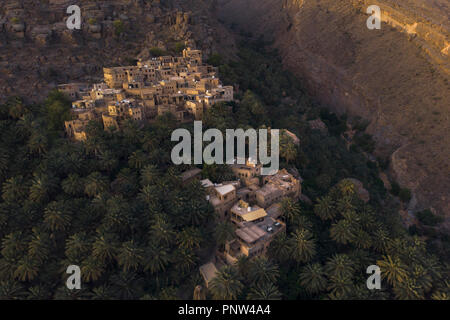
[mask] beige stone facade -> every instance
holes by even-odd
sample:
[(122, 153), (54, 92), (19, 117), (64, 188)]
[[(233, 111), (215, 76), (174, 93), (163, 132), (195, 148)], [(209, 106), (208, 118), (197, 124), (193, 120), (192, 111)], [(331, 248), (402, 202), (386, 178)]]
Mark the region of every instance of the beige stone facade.
[[(73, 109), (94, 109), (99, 119), (103, 121), (105, 129), (112, 127), (120, 128), (122, 121), (129, 119), (137, 121), (151, 121), (156, 117), (169, 113), (173, 115), (177, 121), (182, 122), (202, 119), (206, 111), (216, 103), (230, 101), (234, 99), (232, 86), (222, 86), (217, 68), (203, 63), (202, 51), (189, 48), (183, 50), (182, 56), (164, 56), (138, 62), (136, 66), (125, 66), (104, 68), (104, 82), (91, 85), (79, 83), (60, 85), (59, 90), (67, 94), (73, 102)], [(82, 131), (83, 123), (79, 123), (75, 126)], [(68, 135), (75, 136), (69, 126)]]
[(279, 170), (277, 174), (270, 176), (261, 176), (261, 165), (247, 159), (244, 164), (237, 164), (237, 160), (230, 166), (238, 180), (233, 182), (224, 182), (220, 184), (215, 184), (207, 179), (200, 181), (207, 194), (207, 198), (213, 206), (219, 219), (231, 221), (235, 227), (235, 238), (226, 243), (225, 251), (221, 254), (228, 264), (235, 263), (240, 256), (254, 257), (260, 255), (265, 255), (270, 244), (274, 237), (280, 233), (285, 232), (286, 226), (284, 222), (280, 220), (282, 214), (281, 209), (281, 202), (283, 198), (289, 197), (297, 200), (301, 193), (301, 178), (296, 178), (285, 169)]

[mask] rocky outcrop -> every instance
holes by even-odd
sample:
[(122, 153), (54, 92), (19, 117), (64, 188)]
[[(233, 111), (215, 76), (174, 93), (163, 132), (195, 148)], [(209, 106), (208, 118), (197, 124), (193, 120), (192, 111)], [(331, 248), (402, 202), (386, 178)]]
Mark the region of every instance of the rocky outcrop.
[[(450, 106), (449, 73), (449, 1), (437, 0), (408, 0), (399, 2), (394, 0), (365, 1), (349, 0), (342, 1), (328, 0), (219, 0), (221, 19), (253, 33), (274, 40), (274, 45), (280, 50), (284, 63), (307, 83), (308, 90), (323, 104), (335, 110), (371, 120), (367, 130), (377, 142), (377, 153), (386, 156), (392, 155), (390, 173), (404, 187), (410, 188), (417, 197), (416, 209), (431, 207), (435, 211), (450, 218), (450, 162)], [(368, 5), (378, 4), (382, 10), (382, 30), (369, 30), (366, 25)]]
[(209, 3), (196, 0), (191, 1), (171, 0), (116, 0), (104, 1), (88, 0), (80, 2), (82, 21), (81, 30), (69, 30), (66, 25), (66, 20), (69, 16), (65, 10), (75, 2), (68, 0), (3, 0), (0, 9), (0, 103), (12, 95), (19, 95), (33, 102), (43, 99), (51, 89), (58, 84), (73, 81), (101, 81), (103, 67), (130, 63), (138, 57), (148, 55), (149, 49), (155, 47), (167, 50), (173, 49), (177, 43), (182, 43), (202, 49), (206, 54), (219, 51), (223, 47), (228, 47), (232, 38), (218, 22), (209, 15)]

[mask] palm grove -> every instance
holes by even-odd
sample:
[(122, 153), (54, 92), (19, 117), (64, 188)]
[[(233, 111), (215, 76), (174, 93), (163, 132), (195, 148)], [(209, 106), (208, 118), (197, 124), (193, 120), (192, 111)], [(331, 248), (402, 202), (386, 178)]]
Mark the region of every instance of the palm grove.
[[(0, 214), (0, 299), (204, 299), (390, 299), (449, 299), (447, 252), (432, 250), (431, 241), (448, 241), (440, 235), (426, 235), (405, 231), (396, 211), (396, 204), (378, 177), (378, 163), (367, 160), (363, 152), (368, 147), (362, 143), (348, 150), (340, 136), (346, 129), (346, 119), (320, 109), (304, 93), (297, 79), (283, 70), (277, 53), (266, 51), (260, 43), (248, 43), (240, 49), (237, 60), (225, 62), (219, 55), (213, 55), (209, 62), (219, 67), (221, 76), (227, 83), (240, 86), (239, 103), (215, 105), (205, 116), (203, 125), (220, 129), (259, 127), (287, 128), (298, 135), (302, 143), (298, 147), (284, 137), (281, 141), (282, 167), (297, 167), (304, 179), (302, 192), (315, 201), (311, 203), (286, 200), (282, 202), (283, 218), (287, 221), (288, 232), (274, 240), (269, 249), (268, 257), (242, 258), (235, 265), (222, 268), (206, 293), (193, 289), (202, 283), (197, 267), (234, 236), (231, 223), (218, 222), (198, 182), (182, 185), (179, 175), (188, 166), (173, 166), (170, 161), (171, 133), (178, 125), (170, 115), (159, 117), (156, 122), (142, 127), (130, 121), (119, 131), (104, 131), (100, 123), (89, 124), (87, 141), (83, 143), (69, 141), (63, 137), (63, 121), (70, 117), (70, 103), (59, 92), (52, 92), (43, 105), (25, 105), (19, 98), (11, 99), (0, 108), (0, 175), (1, 191)], [(66, 267), (73, 264), (81, 266), (82, 290), (70, 290), (65, 287)], [(366, 289), (366, 267), (378, 264), (382, 271), (382, 291)], [(225, 166), (204, 165), (201, 176), (217, 181), (231, 178), (231, 171)], [(358, 178), (370, 190), (371, 199), (368, 205), (359, 199), (349, 177)], [(319, 117), (327, 124), (329, 134), (310, 129), (306, 121)]]

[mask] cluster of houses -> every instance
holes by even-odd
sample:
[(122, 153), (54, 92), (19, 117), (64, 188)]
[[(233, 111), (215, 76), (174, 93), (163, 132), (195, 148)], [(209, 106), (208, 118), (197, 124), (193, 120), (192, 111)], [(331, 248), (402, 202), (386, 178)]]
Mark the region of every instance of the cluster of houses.
[(73, 83), (61, 85), (57, 88), (72, 99), (72, 109), (75, 119), (65, 123), (66, 134), (71, 138), (81, 141), (86, 139), (85, 127), (88, 122), (96, 119), (102, 121), (105, 129), (120, 128), (124, 121), (131, 119), (137, 121), (151, 121), (159, 115), (170, 113), (180, 122), (185, 122), (202, 119), (203, 115), (210, 107), (219, 102), (233, 101), (233, 86), (223, 86), (218, 76), (217, 68), (203, 63), (202, 51), (188, 48), (183, 50), (182, 56), (163, 56), (144, 61), (138, 61), (136, 66), (104, 68), (104, 82), (91, 85), (80, 83)]
[[(237, 180), (219, 183), (214, 183), (207, 179), (200, 181), (207, 194), (207, 198), (221, 221), (229, 221), (235, 226), (235, 237), (226, 243), (223, 252), (218, 251), (212, 260), (200, 267), (200, 272), (207, 286), (222, 266), (226, 264), (233, 264), (242, 256), (252, 257), (265, 255), (271, 242), (278, 234), (286, 231), (286, 226), (281, 216), (281, 201), (287, 197), (298, 199), (301, 194), (301, 177), (296, 178), (285, 169), (281, 169), (275, 175), (261, 176), (261, 165), (247, 158), (244, 165), (235, 163), (230, 166)], [(194, 179), (199, 179), (201, 169), (193, 169), (183, 173), (182, 178), (184, 182)]]
[[(233, 86), (222, 86), (217, 74), (217, 69), (202, 62), (202, 51), (186, 48), (181, 57), (163, 56), (146, 61), (139, 61), (136, 66), (104, 68), (104, 83), (89, 85), (81, 83), (73, 83), (59, 86), (59, 90), (63, 92), (72, 99), (74, 119), (65, 123), (67, 136), (80, 141), (87, 139), (85, 129), (88, 122), (92, 120), (102, 120), (105, 130), (120, 128), (123, 122), (131, 119), (138, 122), (151, 121), (159, 115), (170, 112), (179, 122), (185, 122), (202, 119), (204, 113), (215, 103), (233, 101)], [(201, 170), (197, 168), (184, 172), (181, 177), (184, 183), (195, 179), (200, 181), (207, 194), (207, 198), (221, 221), (229, 221), (235, 226), (235, 237), (226, 243), (224, 249), (217, 251), (212, 260), (200, 267), (200, 272), (204, 279), (207, 287), (218, 271), (224, 264), (233, 264), (242, 256), (251, 257), (265, 255), (270, 243), (278, 234), (286, 231), (286, 226), (281, 217), (281, 201), (287, 197), (297, 199), (301, 194), (301, 177), (296, 177), (285, 169), (281, 169), (274, 175), (261, 175), (261, 164), (248, 158), (230, 165), (236, 180), (214, 183), (208, 179), (200, 180)], [(295, 134), (285, 130), (296, 145), (299, 141)]]

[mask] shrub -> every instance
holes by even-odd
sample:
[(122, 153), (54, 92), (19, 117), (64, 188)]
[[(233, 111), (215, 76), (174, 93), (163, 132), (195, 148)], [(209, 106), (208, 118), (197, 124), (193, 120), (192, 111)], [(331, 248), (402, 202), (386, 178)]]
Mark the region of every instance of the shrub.
[(405, 202), (409, 202), (411, 198), (411, 192), (410, 190), (406, 188), (402, 188), (399, 193), (399, 195), (398, 195), (401, 200), (401, 201)]
[(207, 61), (207, 63), (216, 67), (222, 65), (223, 63), (223, 59), (221, 55), (217, 53), (215, 53), (211, 55)]
[(88, 21), (89, 24), (92, 25), (96, 24), (97, 20), (94, 18), (90, 18)]
[(166, 53), (165, 52), (163, 49), (156, 47), (154, 47), (150, 49), (150, 53), (153, 57), (157, 57), (162, 56)]
[(20, 23), (20, 22), (19, 18), (15, 17), (14, 16), (11, 20), (11, 21), (12, 24), (16, 24)]
[(391, 189), (390, 191), (392, 195), (397, 196), (399, 195), (401, 187), (400, 189), (400, 187), (398, 183), (394, 181), (394, 182), (391, 183)]
[(422, 224), (430, 226), (434, 226), (442, 222), (443, 222), (443, 218), (434, 214), (428, 209), (415, 213), (417, 218)]
[(123, 22), (120, 20), (116, 20), (113, 22), (114, 30), (115, 34), (118, 36), (124, 32), (125, 31), (125, 27)]
[(175, 52), (177, 53), (181, 53), (186, 47), (184, 43), (185, 42), (177, 42), (175, 45)]
[(361, 134), (359, 133), (355, 135), (355, 139), (354, 140), (357, 145), (364, 151), (370, 153), (372, 153), (375, 149), (375, 141), (373, 140), (371, 135), (367, 134)]

